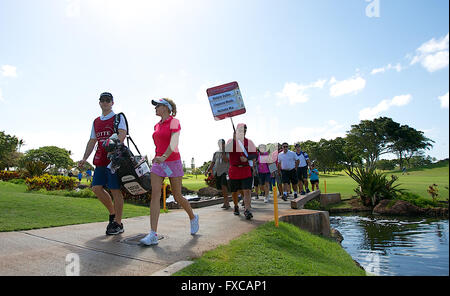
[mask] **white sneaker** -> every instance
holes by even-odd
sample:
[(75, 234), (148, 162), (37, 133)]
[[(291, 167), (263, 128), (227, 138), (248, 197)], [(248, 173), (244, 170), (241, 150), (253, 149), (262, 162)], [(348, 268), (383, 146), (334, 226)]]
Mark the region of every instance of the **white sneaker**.
[(191, 231), (191, 235), (193, 235), (197, 233), (199, 229), (199, 217), (197, 213), (191, 221), (190, 220)]
[(158, 243), (158, 238), (156, 233), (152, 231), (142, 239), (139, 241), (143, 244), (148, 246), (151, 245), (157, 245)]
[(264, 198), (264, 203), (268, 203), (269, 202), (269, 198), (267, 197)]

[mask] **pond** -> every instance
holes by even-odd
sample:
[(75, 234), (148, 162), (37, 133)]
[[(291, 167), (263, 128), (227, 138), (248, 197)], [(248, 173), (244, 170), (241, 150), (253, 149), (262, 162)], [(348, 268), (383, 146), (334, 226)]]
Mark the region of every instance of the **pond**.
[(379, 275), (392, 276), (449, 276), (449, 225), (448, 220), (440, 219), (377, 216), (370, 214), (349, 215), (343, 214), (330, 216), (331, 227), (337, 229), (344, 238), (341, 244), (345, 250), (369, 272)]

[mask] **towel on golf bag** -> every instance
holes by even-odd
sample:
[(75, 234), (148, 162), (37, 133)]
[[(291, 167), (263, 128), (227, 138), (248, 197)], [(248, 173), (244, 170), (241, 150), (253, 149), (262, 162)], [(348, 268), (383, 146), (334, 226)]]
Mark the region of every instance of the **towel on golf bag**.
[[(137, 146), (128, 134), (128, 124), (123, 113), (118, 113), (116, 117), (114, 128), (115, 133), (103, 143), (103, 145), (108, 153), (109, 151), (108, 157), (111, 161), (107, 168), (111, 169), (112, 173), (116, 173), (120, 183), (126, 191), (133, 195), (139, 195), (148, 193), (151, 189), (150, 167), (146, 156), (141, 156)], [(121, 114), (124, 117), (127, 125), (127, 145), (121, 144), (117, 135), (118, 131), (117, 127), (119, 120)], [(129, 148), (129, 140), (131, 140), (139, 155), (134, 155)]]

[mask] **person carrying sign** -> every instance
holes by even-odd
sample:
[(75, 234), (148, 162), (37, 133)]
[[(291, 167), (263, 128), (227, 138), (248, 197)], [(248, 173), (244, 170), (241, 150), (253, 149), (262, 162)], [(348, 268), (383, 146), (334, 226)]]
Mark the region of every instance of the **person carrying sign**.
[(241, 123), (237, 125), (236, 130), (233, 134), (233, 139), (228, 140), (225, 150), (230, 156), (229, 181), (233, 202), (235, 206), (234, 211), (234, 215), (239, 215), (238, 196), (238, 191), (242, 189), (244, 200), (244, 204), (245, 208), (244, 215), (247, 220), (250, 220), (253, 216), (250, 210), (251, 206), (251, 194), (253, 178), (251, 168), (253, 166), (253, 162), (257, 159), (256, 147), (253, 142), (245, 137), (247, 126)]

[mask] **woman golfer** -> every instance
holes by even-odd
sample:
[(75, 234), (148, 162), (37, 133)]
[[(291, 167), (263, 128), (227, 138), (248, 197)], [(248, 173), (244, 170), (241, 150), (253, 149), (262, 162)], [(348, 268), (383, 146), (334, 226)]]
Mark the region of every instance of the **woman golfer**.
[(183, 197), (181, 192), (183, 172), (182, 164), (178, 148), (178, 144), (181, 127), (179, 121), (173, 117), (176, 115), (176, 105), (172, 100), (165, 98), (156, 101), (152, 100), (152, 104), (155, 106), (156, 114), (162, 118), (154, 127), (153, 139), (156, 147), (156, 155), (152, 162), (151, 177), (152, 193), (150, 207), (150, 219), (151, 231), (146, 237), (140, 240), (141, 243), (147, 245), (154, 245), (158, 244), (157, 229), (160, 207), (161, 188), (165, 177), (169, 177), (172, 193), (176, 202), (181, 205), (189, 216), (191, 233), (193, 236), (199, 229), (199, 216), (194, 214), (188, 200)]

